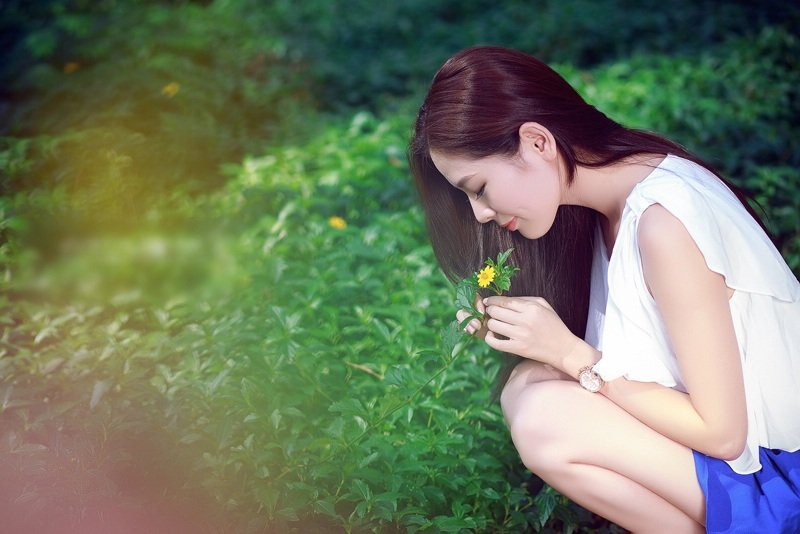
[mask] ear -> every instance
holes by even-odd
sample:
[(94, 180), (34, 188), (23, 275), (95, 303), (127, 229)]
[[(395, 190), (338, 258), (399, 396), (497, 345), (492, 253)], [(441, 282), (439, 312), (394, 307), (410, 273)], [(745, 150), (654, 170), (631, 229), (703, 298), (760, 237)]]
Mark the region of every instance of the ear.
[(520, 151), (526, 151), (534, 153), (548, 161), (556, 160), (558, 152), (554, 137), (548, 129), (539, 123), (535, 122), (526, 122), (520, 126), (519, 130), (520, 142)]

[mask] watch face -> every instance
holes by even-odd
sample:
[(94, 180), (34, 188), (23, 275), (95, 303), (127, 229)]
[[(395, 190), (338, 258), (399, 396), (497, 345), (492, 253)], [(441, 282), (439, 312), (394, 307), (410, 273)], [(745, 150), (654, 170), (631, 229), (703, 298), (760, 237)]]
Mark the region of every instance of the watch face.
[(579, 381), (581, 386), (585, 389), (593, 393), (599, 391), (602, 386), (602, 380), (597, 373), (587, 371), (580, 374)]

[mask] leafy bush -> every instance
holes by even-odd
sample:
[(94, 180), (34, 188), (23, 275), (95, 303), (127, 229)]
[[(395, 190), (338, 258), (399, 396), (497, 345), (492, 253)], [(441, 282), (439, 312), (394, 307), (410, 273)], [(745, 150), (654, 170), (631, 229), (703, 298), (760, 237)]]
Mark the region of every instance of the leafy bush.
[(288, 44), (309, 65), (308, 74), (322, 105), (330, 109), (357, 107), (384, 109), (387, 95), (407, 95), (427, 84), (438, 67), (446, 58), (460, 49), (479, 44), (492, 44), (516, 48), (533, 54), (547, 62), (568, 63), (585, 68), (625, 58), (633, 54), (695, 54), (734, 35), (751, 36), (765, 26), (796, 27), (800, 11), (784, 2), (732, 2), (712, 4), (679, 0), (666, 3), (656, 1), (624, 2), (613, 0), (542, 1), (534, 3), (523, 0), (496, 2), (485, 0), (469, 2), (415, 0), (388, 4), (376, 10), (374, 3), (364, 0), (279, 2), (275, 6), (276, 25)]
[[(16, 457), (35, 456), (59, 449), (44, 437), (56, 424), (87, 429), (105, 427), (110, 447), (161, 425), (167, 433), (161, 440), (186, 459), (184, 476), (218, 499), (217, 521), (242, 530), (473, 530), (518, 531), (527, 528), (588, 528), (590, 517), (546, 488), (534, 497), (488, 391), (498, 361), (485, 347), (454, 345), (439, 333), (452, 316), (453, 293), (435, 267), (404, 164), (396, 159), (407, 131), (408, 116), (380, 121), (362, 112), (346, 124), (333, 126), (302, 147), (286, 147), (226, 168), (232, 179), (226, 189), (203, 200), (198, 209), (220, 223), (219, 233), (185, 239), (173, 237), (98, 241), (74, 250), (45, 276), (26, 281), (15, 269), (4, 306), (5, 336), (4, 426), (6, 443), (15, 443)], [(760, 177), (776, 191), (786, 190), (788, 172), (765, 167)], [(170, 448), (156, 455), (153, 466), (170, 465)], [(95, 500), (60, 505), (87, 510)], [(180, 483), (173, 482), (167, 495), (178, 500)], [(32, 488), (42, 506), (50, 502), (47, 494)], [(126, 473), (138, 471), (135, 463), (119, 469)], [(36, 399), (49, 398), (44, 410)]]
[[(665, 9), (660, 1), (637, 2), (622, 7), (617, 0), (530, 3), (525, 1), (457, 3), (450, 0), (402, 2), (376, 8), (371, 2), (222, 0), (197, 2), (47, 0), (33, 3), (16, 0), (3, 3), (2, 33), (8, 60), (1, 63), (0, 134), (16, 145), (27, 165), (0, 179), (3, 194), (64, 186), (67, 203), (64, 212), (79, 230), (116, 229), (168, 223), (173, 193), (207, 191), (221, 185), (219, 164), (262, 152), (266, 142), (290, 144), (306, 137), (320, 120), (310, 114), (318, 110), (387, 109), (398, 105), (391, 97), (418, 94), (441, 62), (458, 49), (478, 43), (500, 44), (532, 52), (545, 60), (588, 67), (636, 53), (694, 55), (736, 34), (751, 40), (763, 27), (792, 32), (800, 12), (785, 2), (731, 2), (721, 5), (678, 0)], [(796, 60), (787, 53), (772, 60), (783, 62), (785, 72), (796, 72)], [(765, 132), (768, 145), (784, 132)], [(746, 61), (753, 56), (737, 46)], [(759, 107), (751, 98), (747, 109)]]
[[(317, 116), (307, 122), (315, 134), (304, 141), (257, 149), (210, 179), (225, 185), (215, 192), (191, 182), (197, 153), (197, 172), (216, 173), (209, 162), (234, 152), (206, 153), (218, 134), (229, 149), (252, 135), (253, 147), (280, 131), (285, 110), (310, 97), (303, 87), (294, 95), (296, 68), (340, 89), (346, 102), (378, 102), (379, 93), (412, 91), (416, 78), (436, 67), (397, 47), (414, 35), (380, 40), (393, 26), (411, 24), (422, 47), (428, 34), (442, 41), (430, 53), (431, 62), (464, 39), (511, 32), (510, 16), (523, 6), (434, 4), (443, 20), (426, 23), (408, 6), (372, 13), (377, 30), (355, 16), (368, 8), (357, 3), (345, 14), (338, 3), (273, 3), (243, 22), (246, 32), (236, 34), (241, 3), (73, 3), (45, 2), (72, 14), (22, 42), (41, 61), (20, 79), (41, 101), (20, 101), (15, 113), (22, 129), (0, 142), (0, 268), (0, 479), (0, 516), (14, 520), (86, 527), (94, 520), (139, 510), (143, 531), (154, 530), (143, 516), (153, 511), (188, 510), (190, 531), (462, 531), (615, 531), (531, 478), (521, 466), (488, 389), (497, 367), (496, 355), (477, 343), (465, 345), (442, 331), (453, 316), (453, 291), (436, 269), (403, 156), (416, 99), (392, 104), (405, 112), (378, 117), (361, 111), (340, 120)], [(798, 154), (789, 141), (797, 135), (797, 39), (791, 31), (770, 28), (695, 54), (699, 41), (687, 40), (681, 54), (643, 53), (588, 69), (562, 64), (557, 68), (593, 103), (624, 124), (651, 128), (682, 142), (749, 189), (766, 208), (782, 251), (796, 272), (800, 269)], [(543, 3), (540, 14), (545, 31), (517, 37), (544, 44), (589, 63), (627, 52), (629, 45), (597, 31), (601, 17), (574, 23), (588, 34), (596, 57), (580, 40), (561, 39), (557, 22), (567, 10), (595, 10), (589, 3)], [(259, 32), (264, 14), (275, 15), (271, 29), (308, 21), (308, 35), (360, 45), (385, 63), (371, 63), (360, 50), (343, 59), (334, 46), (329, 55), (305, 53), (316, 46), (296, 28), (286, 37)], [(75, 236), (70, 218), (83, 208), (95, 225), (145, 213), (152, 224), (128, 235)], [(251, 82), (224, 80), (250, 68), (244, 58), (264, 52), (266, 65), (241, 102), (230, 96)], [(347, 24), (309, 18), (308, 6), (339, 15)], [(86, 94), (98, 100), (100, 126), (78, 121), (92, 109)], [(658, 24), (655, 14), (629, 17), (637, 31)], [(60, 114), (55, 95), (76, 99), (74, 111)], [(225, 44), (243, 35), (248, 53), (238, 56)], [(63, 72), (76, 50), (84, 50), (78, 71)], [(117, 98), (121, 87), (144, 96), (129, 103)], [(680, 18), (710, 7), (700, 4), (667, 15)], [(718, 16), (747, 12), (752, 8), (730, 3)], [(716, 39), (718, 29), (708, 24), (697, 35)], [(337, 83), (332, 62), (341, 60), (346, 72)], [(122, 19), (131, 21), (129, 37), (115, 30)], [(674, 43), (662, 32), (652, 32), (652, 42)], [(172, 27), (174, 35), (150, 40), (154, 32)], [(276, 122), (259, 128), (264, 114), (274, 113)], [(60, 47), (66, 34), (84, 44)], [(155, 146), (158, 157), (148, 162), (143, 154)], [(181, 86), (167, 89), (176, 72)], [(48, 126), (31, 134), (33, 122)], [(465, 36), (453, 36), (456, 22)]]
[[(4, 311), (13, 338), (3, 387), (8, 399), (2, 414), (6, 442), (15, 443), (16, 455), (34, 457), (55, 448), (46, 431), (57, 425), (82, 428), (93, 420), (111, 434), (110, 444), (162, 420), (177, 448), (192, 459), (190, 478), (198, 481), (251, 530), (282, 528), (393, 528), (456, 531), (464, 528), (515, 531), (527, 523), (538, 524), (556, 510), (560, 517), (577, 523), (576, 515), (548, 489), (535, 502), (527, 490), (497, 408), (488, 401), (488, 388), (498, 365), (488, 351), (436, 346), (439, 332), (451, 315), (452, 292), (435, 268), (403, 164), (395, 162), (403, 129), (362, 114), (344, 128), (333, 128), (301, 151), (309, 165), (297, 165), (297, 148), (274, 151), (258, 166), (246, 160), (227, 191), (207, 201), (207, 207), (245, 224), (231, 227), (240, 237), (198, 268), (199, 249), (213, 251), (211, 235), (205, 246), (191, 240), (146, 238), (133, 242), (105, 240), (84, 245), (40, 278), (10, 284), (16, 302), (6, 301)], [(200, 268), (199, 277), (222, 273), (211, 294), (179, 277)], [(61, 513), (91, 510), (97, 500), (61, 503)], [(30, 406), (46, 396), (49, 404), (30, 425)], [(52, 505), (48, 494), (34, 486), (38, 506)], [(343, 215), (344, 224), (331, 222), (332, 214)], [(337, 205), (340, 190), (352, 197)], [(390, 214), (376, 208), (377, 204), (394, 207)], [(274, 206), (269, 190), (283, 197)], [(39, 288), (32, 293), (20, 293), (22, 286)], [(169, 453), (155, 464), (168, 464)]]

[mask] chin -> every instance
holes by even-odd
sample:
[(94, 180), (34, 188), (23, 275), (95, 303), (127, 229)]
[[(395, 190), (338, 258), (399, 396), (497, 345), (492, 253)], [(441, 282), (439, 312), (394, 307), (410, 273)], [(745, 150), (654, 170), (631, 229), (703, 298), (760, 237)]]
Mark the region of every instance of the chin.
[(549, 231), (551, 226), (547, 226), (549, 227), (543, 229), (541, 228), (529, 229), (531, 228), (518, 227), (517, 231), (519, 234), (528, 239), (538, 239), (542, 237)]

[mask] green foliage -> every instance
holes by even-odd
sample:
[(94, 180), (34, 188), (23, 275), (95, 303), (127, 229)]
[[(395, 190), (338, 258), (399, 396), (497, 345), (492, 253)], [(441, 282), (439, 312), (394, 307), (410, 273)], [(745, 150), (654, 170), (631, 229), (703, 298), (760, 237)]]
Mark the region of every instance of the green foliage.
[(798, 22), (798, 10), (782, 2), (729, 2), (722, 4), (674, 0), (666, 4), (653, 0), (621, 3), (617, 0), (530, 1), (524, 0), (458, 2), (453, 0), (411, 0), (388, 3), (379, 9), (369, 0), (313, 0), (300, 3), (285, 1), (275, 3), (276, 26), (286, 38), (288, 46), (308, 62), (310, 78), (321, 103), (328, 108), (359, 107), (382, 107), (388, 95), (406, 95), (422, 88), (445, 59), (460, 49), (479, 44), (491, 44), (516, 48), (533, 54), (548, 62), (567, 62), (585, 67), (611, 62), (635, 53), (666, 54), (696, 53), (731, 35), (751, 35), (763, 26), (784, 24), (787, 29)]
[[(14, 502), (13, 514), (64, 526), (116, 500), (132, 500), (149, 512), (157, 505), (204, 509), (198, 520), (232, 532), (419, 531), (612, 531), (546, 486), (540, 489), (518, 460), (489, 387), (499, 366), (497, 355), (463, 335), (451, 320), (453, 291), (436, 267), (403, 155), (417, 99), (388, 102), (384, 97), (415, 92), (446, 55), (467, 44), (494, 42), (542, 53), (596, 106), (627, 125), (651, 128), (686, 144), (754, 194), (791, 268), (800, 270), (800, 219), (797, 137), (799, 45), (796, 34), (773, 22), (795, 12), (786, 7), (679, 2), (668, 11), (646, 2), (615, 11), (608, 2), (476, 3), (404, 2), (379, 10), (364, 2), (95, 2), (51, 0), (22, 10), (22, 2), (4, 2), (6, 35), (15, 35), (9, 61), (0, 66), (13, 102), (0, 143), (0, 474), (0, 504)], [(355, 110), (337, 118), (317, 114), (314, 107), (382, 106), (407, 110), (381, 116)], [(731, 31), (753, 32), (710, 46)], [(127, 234), (107, 233), (114, 226), (138, 229)], [(61, 487), (44, 473), (59, 473)], [(81, 226), (94, 237), (75, 235)]]
[[(146, 421), (160, 421), (190, 459), (189, 475), (220, 501), (218, 505), (253, 529), (292, 528), (370, 529), (515, 531), (557, 523), (577, 526), (580, 512), (548, 490), (530, 495), (496, 406), (489, 404), (488, 390), (499, 362), (484, 346), (465, 346), (457, 331), (443, 322), (452, 315), (452, 290), (437, 272), (405, 166), (398, 158), (407, 117), (380, 120), (362, 112), (346, 123), (330, 127), (302, 147), (284, 147), (226, 168), (231, 179), (225, 189), (200, 201), (197, 208), (220, 224), (219, 233), (182, 240), (179, 235), (108, 240), (83, 245), (36, 279), (13, 267), (8, 287), (15, 299), (4, 302), (5, 392), (11, 392), (2, 416), (18, 441), (34, 454), (51, 445), (31, 438), (29, 433), (88, 411), (107, 428), (148, 428)], [(759, 178), (774, 192), (791, 191), (791, 170), (764, 168)], [(57, 408), (34, 414), (29, 407), (46, 395)], [(344, 217), (345, 227), (334, 225), (331, 216)], [(20, 300), (24, 287), (39, 287)], [(795, 215), (784, 208), (779, 217)]]
[(754, 198), (757, 210), (763, 210), (766, 216), (764, 222), (777, 243), (779, 249), (789, 265), (795, 273), (800, 272), (800, 194), (800, 174), (797, 167), (779, 166), (764, 166), (756, 168), (745, 180), (744, 185), (750, 190), (756, 192)]
[(215, 2), (205, 6), (189, 3), (162, 4), (155, 2), (70, 2), (54, 0), (38, 4), (30, 13), (13, 1), (8, 7), (10, 29), (20, 37), (11, 43), (0, 76), (4, 86), (3, 100), (15, 104), (2, 108), (4, 146), (14, 145), (12, 159), (4, 163), (0, 194), (63, 186), (68, 195), (65, 210), (72, 230), (131, 229), (168, 217), (173, 193), (197, 193), (221, 186), (220, 163), (241, 159), (246, 153), (260, 153), (266, 141), (298, 139), (306, 130), (308, 110), (316, 107), (299, 74), (300, 67), (288, 56), (282, 37), (269, 30), (269, 10), (243, 14), (237, 3)]
[[(8, 323), (5, 384), (13, 400), (0, 415), (18, 442), (30, 444), (39, 454), (53, 446), (32, 431), (93, 420), (110, 430), (114, 441), (159, 421), (191, 460), (188, 476), (221, 500), (218, 504), (253, 529), (303, 528), (309, 525), (348, 530), (384, 529), (457, 531), (461, 529), (510, 531), (545, 522), (553, 507), (540, 505), (524, 488), (519, 464), (496, 405), (490, 404), (487, 391), (499, 364), (486, 348), (471, 347), (440, 334), (451, 314), (449, 285), (438, 274), (423, 232), (424, 225), (402, 164), (394, 161), (403, 121), (381, 121), (360, 113), (348, 124), (328, 130), (304, 147), (270, 151), (258, 164), (248, 159), (237, 170), (227, 189), (203, 201), (207, 211), (232, 221), (220, 240), (182, 241), (179, 236), (88, 242), (37, 276), (14, 272), (8, 288), (39, 287), (36, 293), (3, 308)], [(29, 404), (46, 395), (64, 411), (44, 411), (30, 424)], [(346, 215), (347, 226), (339, 229), (328, 222), (332, 214)]]
[[(515, 462), (497, 408), (488, 406), (487, 387), (497, 366), (484, 349), (455, 360), (464, 347), (420, 345), (414, 340), (437, 340), (448, 310), (450, 288), (436, 272), (432, 252), (424, 244), (422, 219), (401, 165), (396, 168), (394, 142), (402, 129), (360, 114), (345, 128), (335, 129), (305, 147), (301, 161), (316, 163), (304, 181), (292, 180), (292, 172), (280, 173), (281, 162), (297, 164), (296, 149), (272, 152), (271, 164), (251, 174), (241, 173), (220, 202), (251, 214), (259, 196), (253, 192), (275, 188), (287, 195), (279, 201), (295, 209), (264, 216), (243, 239), (247, 249), (258, 250), (256, 272), (283, 274), (258, 286), (281, 286), (270, 292), (270, 305), (283, 323), (292, 322), (291, 335), (267, 343), (277, 352), (266, 363), (257, 359), (243, 371), (256, 384), (273, 384), (252, 400), (262, 417), (271, 414), (274, 429), (253, 429), (256, 444), (274, 443), (274, 452), (260, 463), (274, 477), (252, 489), (272, 521), (295, 514), (302, 525), (309, 517), (308, 498), (317, 512), (329, 517), (332, 524), (348, 530), (392, 524), (412, 531), (434, 527), (444, 530), (501, 525), (510, 504), (502, 500), (514, 491), (504, 475)], [(349, 226), (340, 230), (326, 223), (329, 216), (343, 214)], [(241, 194), (241, 184), (246, 182), (249, 202)], [(395, 204), (391, 211), (370, 203)], [(483, 450), (498, 451), (489, 458)], [(396, 190), (397, 199), (386, 194)]]
[[(64, 185), (68, 201), (64, 211), (74, 230), (120, 229), (162, 223), (170, 218), (171, 193), (207, 191), (221, 185), (219, 164), (262, 152), (265, 141), (283, 143), (304, 139), (320, 120), (312, 116), (319, 108), (349, 112), (355, 107), (375, 110), (401, 106), (392, 97), (419, 94), (442, 61), (458, 49), (477, 44), (496, 44), (526, 50), (549, 62), (565, 62), (585, 68), (632, 55), (695, 54), (735, 33), (750, 41), (763, 28), (794, 28), (800, 11), (785, 2), (732, 2), (722, 5), (676, 0), (666, 10), (660, 1), (637, 2), (620, 9), (617, 0), (554, 2), (455, 2), (451, 0), (398, 2), (375, 9), (373, 2), (223, 0), (196, 2), (46, 0), (37, 2), (14, 0), (3, 3), (0, 26), (6, 61), (0, 63), (4, 107), (0, 107), (0, 135), (28, 143), (29, 165), (0, 180), (3, 194)], [(788, 71), (797, 63), (790, 47), (782, 58)], [(770, 146), (785, 133), (777, 131), (764, 136)], [(748, 109), (757, 110), (760, 99), (749, 99)], [(717, 95), (706, 94), (704, 100), (713, 106)], [(757, 61), (746, 63), (751, 69), (761, 71)]]

